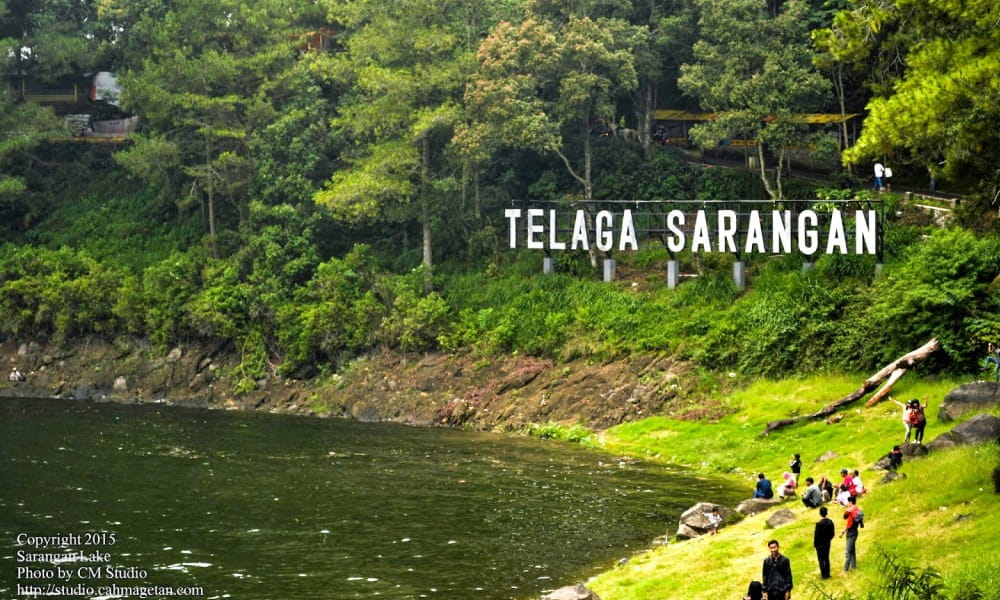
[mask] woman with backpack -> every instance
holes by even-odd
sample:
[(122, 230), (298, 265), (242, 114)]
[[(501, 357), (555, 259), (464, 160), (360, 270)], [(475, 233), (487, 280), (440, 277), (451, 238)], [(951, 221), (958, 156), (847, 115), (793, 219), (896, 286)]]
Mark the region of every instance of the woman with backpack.
[(889, 399), (894, 403), (903, 409), (902, 416), (902, 420), (905, 430), (905, 435), (903, 443), (909, 443), (912, 427), (912, 418), (911, 403), (904, 404), (896, 400), (890, 396)]
[(921, 445), (924, 435), (924, 430), (926, 426), (926, 418), (925, 414), (926, 404), (922, 405), (918, 399), (912, 399), (909, 404), (911, 424), (914, 432), (914, 442)]

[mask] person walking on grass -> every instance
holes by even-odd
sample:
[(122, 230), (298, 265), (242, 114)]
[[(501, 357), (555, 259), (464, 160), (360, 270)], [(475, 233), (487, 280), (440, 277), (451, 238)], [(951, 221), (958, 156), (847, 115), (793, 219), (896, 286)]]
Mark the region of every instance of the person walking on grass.
[(792, 573), (789, 559), (780, 553), (780, 548), (777, 540), (768, 541), (769, 556), (764, 559), (762, 571), (762, 580), (766, 600), (790, 600), (793, 585)]
[(830, 554), (831, 543), (835, 535), (835, 526), (832, 520), (828, 518), (828, 507), (822, 506), (819, 511), (821, 519), (816, 523), (814, 533), (814, 546), (816, 553), (822, 579), (829, 579), (831, 575)]
[(857, 566), (856, 544), (859, 532), (859, 528), (864, 527), (863, 517), (863, 513), (857, 505), (857, 500), (855, 496), (850, 496), (848, 506), (844, 513), (845, 525), (845, 529), (841, 532), (840, 537), (846, 537), (844, 572), (846, 574), (851, 570), (855, 570)]

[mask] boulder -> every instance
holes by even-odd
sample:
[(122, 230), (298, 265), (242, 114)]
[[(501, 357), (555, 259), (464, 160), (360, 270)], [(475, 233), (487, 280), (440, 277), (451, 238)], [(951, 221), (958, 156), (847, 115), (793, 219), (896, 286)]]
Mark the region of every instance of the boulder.
[(992, 442), (1000, 440), (1000, 418), (985, 413), (974, 417), (938, 437), (928, 445), (928, 450), (939, 450), (961, 445), (972, 445)]
[(707, 502), (699, 502), (685, 511), (680, 517), (677, 536), (684, 538), (692, 538), (707, 534), (709, 531), (709, 521), (705, 514), (712, 512), (713, 508), (718, 508), (722, 521), (720, 528), (734, 515), (732, 510), (724, 506)]
[(776, 497), (770, 499), (756, 498), (752, 498), (742, 501), (736, 508), (736, 512), (746, 516), (756, 514), (770, 509), (780, 504), (781, 500)]
[(563, 587), (553, 591), (543, 596), (541, 600), (600, 600), (598, 595), (581, 584)]
[(795, 522), (796, 518), (793, 512), (787, 508), (783, 508), (776, 511), (768, 517), (766, 523), (771, 528), (776, 528)]
[(705, 531), (693, 528), (683, 523), (680, 523), (677, 530), (676, 536), (681, 539), (691, 539), (699, 537), (705, 534)]
[(883, 484), (902, 479), (906, 479), (906, 474), (893, 471), (887, 471), (881, 481)]
[(946, 422), (956, 420), (970, 412), (982, 412), (996, 406), (1000, 405), (1000, 384), (993, 382), (979, 381), (959, 386), (946, 395), (940, 407), (938, 416), (939, 420)]
[(926, 455), (928, 451), (928, 449), (926, 445), (909, 442), (898, 445), (904, 457), (918, 457)]
[(839, 454), (831, 450), (826, 452), (815, 460), (816, 463), (824, 462), (838, 458)]

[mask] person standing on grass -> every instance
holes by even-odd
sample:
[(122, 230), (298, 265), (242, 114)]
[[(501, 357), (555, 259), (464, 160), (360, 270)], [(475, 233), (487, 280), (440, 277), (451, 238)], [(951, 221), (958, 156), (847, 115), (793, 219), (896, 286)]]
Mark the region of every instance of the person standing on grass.
[(800, 476), (802, 463), (800, 459), (800, 454), (797, 453), (793, 455), (793, 459), (789, 465), (797, 485)]
[(845, 525), (845, 529), (841, 532), (840, 537), (846, 537), (844, 573), (846, 573), (857, 568), (857, 563), (856, 544), (859, 532), (859, 528), (863, 526), (863, 514), (857, 504), (856, 496), (850, 496), (847, 509), (844, 513)]
[(914, 442), (918, 444), (922, 444), (926, 422), (925, 410), (928, 406), (925, 404), (921, 404), (919, 400), (914, 399), (909, 402), (910, 410), (910, 417), (912, 426), (914, 433)]
[(909, 443), (912, 427), (912, 417), (910, 404), (904, 404), (895, 400), (890, 395), (889, 399), (894, 403), (903, 409), (902, 416), (902, 420), (905, 430), (905, 435), (903, 443)]
[(830, 553), (831, 543), (835, 535), (835, 526), (832, 520), (827, 517), (828, 513), (827, 507), (823, 506), (819, 511), (821, 519), (816, 523), (814, 533), (814, 547), (816, 551), (817, 557), (822, 579), (830, 579)]
[(994, 377), (996, 382), (1000, 382), (1000, 346), (991, 343), (989, 343), (987, 348), (988, 354), (984, 362), (984, 368), (989, 368), (990, 363), (994, 365)]
[(779, 544), (777, 540), (768, 541), (769, 556), (764, 559), (762, 571), (762, 582), (767, 600), (790, 600), (793, 585), (792, 573), (789, 559), (780, 553)]

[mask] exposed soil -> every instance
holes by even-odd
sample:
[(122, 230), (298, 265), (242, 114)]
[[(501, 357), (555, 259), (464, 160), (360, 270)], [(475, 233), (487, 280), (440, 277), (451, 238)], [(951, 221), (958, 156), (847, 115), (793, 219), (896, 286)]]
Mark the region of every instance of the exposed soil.
[(436, 353), (420, 355), (380, 352), (356, 360), (339, 374), (300, 379), (271, 375), (254, 383), (249, 391), (237, 394), (237, 362), (227, 347), (179, 346), (164, 354), (138, 342), (125, 347), (87, 338), (61, 348), (11, 339), (0, 345), (0, 358), (9, 369), (15, 366), (28, 377), (24, 383), (0, 382), (0, 396), (43, 397), (136, 403), (156, 402), (203, 407), (349, 417), (365, 421), (392, 421), (410, 424), (512, 430), (534, 423), (580, 424), (597, 430), (656, 414), (695, 419), (711, 419), (723, 415), (723, 407), (703, 388), (716, 386), (716, 380), (699, 375), (692, 364), (664, 355), (634, 356), (601, 364), (579, 360), (557, 364), (550, 360), (521, 356), (477, 357)]

